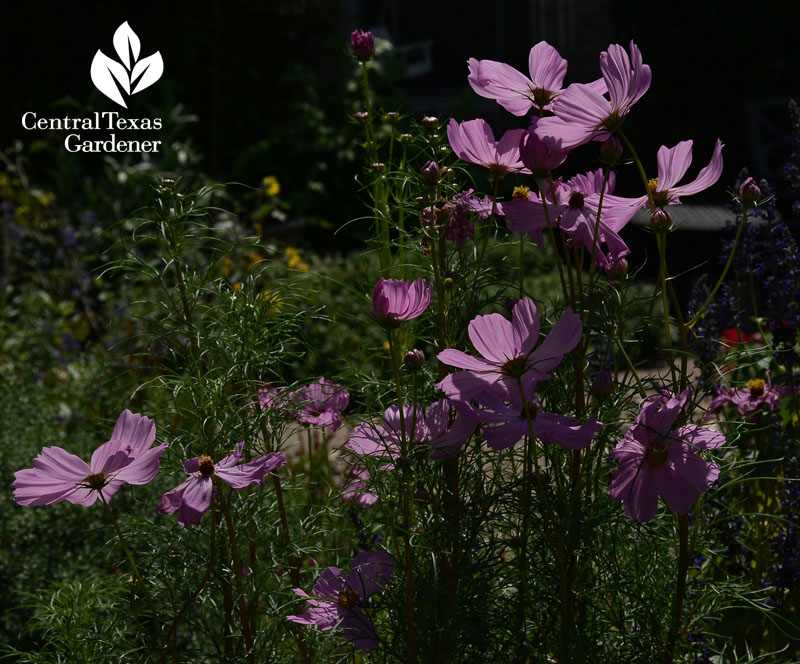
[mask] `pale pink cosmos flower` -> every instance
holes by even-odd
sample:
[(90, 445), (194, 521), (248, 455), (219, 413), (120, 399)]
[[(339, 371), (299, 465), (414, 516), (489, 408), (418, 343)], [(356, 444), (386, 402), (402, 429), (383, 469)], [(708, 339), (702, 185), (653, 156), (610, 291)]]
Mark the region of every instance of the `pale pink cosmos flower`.
[(335, 567), (327, 567), (320, 575), (313, 587), (313, 597), (297, 587), (293, 592), (306, 599), (310, 607), (307, 613), (287, 616), (287, 620), (303, 625), (314, 626), (320, 630), (327, 630), (341, 626), (346, 639), (354, 645), (363, 649), (376, 649), (379, 644), (378, 637), (372, 622), (364, 610), (367, 599), (385, 587), (394, 571), (395, 561), (392, 556), (381, 550), (359, 553), (354, 557), (349, 575)]
[[(561, 57), (557, 50), (545, 41), (541, 41), (530, 49), (528, 63), (530, 78), (507, 64), (491, 60), (478, 60), (472, 57), (468, 61), (469, 76), (468, 80), (474, 91), (480, 96), (496, 100), (504, 109), (517, 116), (524, 116), (535, 106), (540, 109), (551, 110), (553, 100), (563, 92), (563, 83), (567, 68), (567, 61)], [(601, 95), (605, 90), (605, 83), (601, 80), (592, 84)]]
[(209, 508), (215, 491), (213, 479), (218, 478), (236, 490), (253, 484), (263, 488), (263, 476), (287, 462), (281, 453), (271, 453), (247, 463), (243, 463), (244, 440), (237, 444), (234, 453), (215, 463), (209, 456), (205, 455), (187, 460), (184, 464), (184, 471), (189, 477), (180, 485), (163, 495), (160, 503), (156, 508), (157, 514), (170, 514), (179, 511), (178, 521), (181, 526), (195, 525), (199, 524), (201, 517)]
[[(678, 181), (684, 176), (692, 161), (692, 148), (693, 142), (689, 140), (680, 142), (672, 148), (662, 147), (658, 150), (657, 157), (658, 178), (649, 180), (649, 187), (655, 206), (663, 208), (668, 205), (681, 204), (680, 197), (696, 194), (712, 186), (718, 181), (723, 169), (722, 150), (724, 146), (718, 138), (711, 159), (708, 165), (701, 169), (696, 179), (688, 184), (678, 185)], [(648, 197), (644, 196), (637, 200), (640, 206), (645, 206), (649, 204)]]
[(623, 503), (625, 514), (642, 523), (650, 521), (657, 512), (659, 494), (670, 508), (679, 514), (686, 514), (696, 502), (699, 495), (708, 489), (718, 477), (719, 469), (715, 464), (700, 457), (695, 451), (717, 448), (725, 443), (725, 436), (720, 432), (690, 424), (674, 426), (690, 397), (691, 387), (680, 394), (654, 397), (645, 402), (633, 425), (625, 434), (612, 453), (619, 465), (609, 489), (612, 498)]
[(609, 99), (594, 87), (578, 83), (570, 85), (553, 103), (554, 117), (542, 118), (535, 132), (547, 142), (560, 142), (560, 149), (570, 149), (594, 140), (605, 140), (620, 128), (631, 107), (640, 99), (649, 88), (651, 81), (651, 72), (649, 66), (643, 64), (641, 53), (632, 40), (629, 55), (622, 46), (613, 44), (600, 54), (600, 68), (607, 88)]
[(385, 410), (382, 420), (378, 423), (366, 422), (357, 426), (344, 447), (349, 450), (358, 454), (379, 457), (386, 457), (394, 461), (400, 453), (403, 438), (410, 444), (420, 444), (427, 440), (429, 433), (426, 425), (424, 410), (420, 404), (403, 403), (402, 413), (396, 404), (392, 404)]
[(396, 326), (402, 322), (419, 317), (428, 307), (432, 298), (432, 286), (426, 284), (425, 280), (420, 278), (412, 282), (401, 280), (381, 278), (376, 284), (373, 291), (372, 300), (374, 314), (380, 323), (391, 326)]
[(559, 141), (545, 143), (535, 132), (540, 118), (534, 117), (531, 123), (529, 130), (523, 133), (520, 140), (520, 158), (524, 165), (531, 171), (534, 176), (546, 176), (565, 161), (570, 150), (561, 150)]
[[(552, 224), (561, 228), (567, 235), (571, 245), (584, 247), (591, 255), (598, 209), (600, 212), (600, 223), (598, 227), (598, 242), (606, 245), (606, 251), (595, 249), (595, 262), (603, 268), (611, 262), (618, 261), (629, 253), (629, 249), (619, 234), (641, 206), (639, 199), (629, 199), (611, 195), (615, 182), (615, 173), (609, 173), (601, 209), (600, 204), (604, 180), (603, 169), (575, 176), (566, 183), (557, 180), (546, 190), (548, 194), (547, 206)], [(547, 217), (541, 196), (530, 191), (528, 197), (506, 201), (498, 206), (498, 212), (506, 217), (509, 229), (515, 232), (528, 232), (541, 248), (544, 231), (547, 227)]]
[(531, 173), (520, 160), (520, 141), (525, 129), (515, 129), (506, 131), (500, 141), (496, 141), (492, 129), (484, 119), (476, 119), (459, 123), (454, 119), (450, 119), (447, 130), (448, 139), (453, 150), (461, 160), (489, 168), (490, 174), (494, 177), (501, 178), (510, 172)]
[(465, 370), (445, 377), (437, 386), (450, 398), (461, 401), (467, 400), (499, 382), (503, 383), (506, 389), (510, 389), (520, 380), (525, 384), (531, 381), (544, 380), (550, 377), (549, 371), (558, 365), (565, 354), (574, 349), (582, 336), (581, 318), (568, 307), (564, 313), (541, 344), (534, 348), (539, 340), (540, 323), (536, 306), (530, 298), (523, 298), (514, 306), (511, 322), (499, 314), (479, 315), (469, 323), (468, 332), (471, 342), (481, 357), (472, 356), (456, 349), (446, 349), (438, 354), (438, 359), (446, 365), (457, 367)]
[(167, 448), (166, 442), (153, 448), (156, 432), (153, 420), (125, 409), (120, 415), (110, 439), (95, 450), (89, 463), (59, 447), (45, 447), (33, 462), (34, 468), (17, 471), (13, 484), (15, 501), (22, 505), (31, 506), (48, 505), (66, 501), (84, 506), (92, 505), (99, 497), (107, 503), (123, 484), (143, 485), (151, 481), (159, 469), (159, 460)]

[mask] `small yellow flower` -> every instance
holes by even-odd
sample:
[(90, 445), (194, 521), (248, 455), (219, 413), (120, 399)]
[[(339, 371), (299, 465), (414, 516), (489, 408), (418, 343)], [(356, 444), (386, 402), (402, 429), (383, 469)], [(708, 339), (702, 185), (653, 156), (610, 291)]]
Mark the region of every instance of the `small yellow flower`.
[(285, 251), (285, 254), (289, 256), (293, 256), (298, 255), (298, 249), (292, 246), (287, 246), (284, 251)]
[(306, 272), (310, 270), (310, 268), (308, 264), (304, 263), (301, 263), (297, 265), (297, 269)]
[(243, 282), (235, 282), (233, 286), (234, 290), (237, 291), (241, 290), (243, 284), (241, 283)]
[(383, 343), (383, 349), (388, 352), (390, 351), (390, 347), (391, 348), (389, 343), (388, 340)]
[(266, 176), (262, 179), (262, 186), (264, 189), (265, 193), (268, 197), (272, 197), (276, 196), (280, 193), (281, 189), (279, 182), (275, 176), (270, 175)]
[(298, 255), (294, 254), (296, 255), (291, 255), (288, 261), (288, 267), (290, 268), (294, 268), (300, 263), (301, 259)]
[(232, 269), (232, 260), (229, 256), (225, 256), (222, 261), (222, 271), (225, 276), (230, 276)]

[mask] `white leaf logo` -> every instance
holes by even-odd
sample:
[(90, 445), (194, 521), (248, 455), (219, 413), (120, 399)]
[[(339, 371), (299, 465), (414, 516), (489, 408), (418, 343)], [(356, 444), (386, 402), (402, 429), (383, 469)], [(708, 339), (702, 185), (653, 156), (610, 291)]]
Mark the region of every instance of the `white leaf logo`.
[(98, 90), (122, 107), (127, 108), (123, 92), (128, 96), (144, 90), (159, 80), (163, 73), (163, 60), (159, 51), (139, 60), (141, 46), (139, 38), (126, 21), (114, 33), (113, 44), (121, 63), (108, 57), (99, 49), (95, 55), (91, 67), (91, 79)]

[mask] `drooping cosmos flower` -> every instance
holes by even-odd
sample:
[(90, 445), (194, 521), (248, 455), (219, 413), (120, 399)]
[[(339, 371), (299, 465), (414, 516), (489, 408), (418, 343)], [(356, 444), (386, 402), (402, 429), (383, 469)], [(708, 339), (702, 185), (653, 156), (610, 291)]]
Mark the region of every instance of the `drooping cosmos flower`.
[(445, 364), (466, 370), (445, 377), (437, 386), (450, 398), (461, 401), (467, 400), (499, 382), (505, 385), (504, 389), (510, 389), (521, 379), (524, 385), (531, 381), (544, 380), (550, 377), (549, 371), (560, 363), (564, 355), (573, 349), (581, 339), (582, 329), (580, 317), (568, 308), (541, 344), (534, 349), (539, 337), (540, 324), (536, 305), (528, 298), (524, 298), (514, 306), (511, 322), (499, 314), (480, 315), (470, 322), (468, 329), (470, 339), (476, 350), (482, 357), (474, 357), (456, 349), (446, 349), (438, 354), (438, 359)]
[(66, 500), (71, 503), (87, 506), (91, 505), (100, 497), (108, 502), (123, 484), (141, 485), (150, 482), (158, 471), (160, 458), (167, 449), (166, 443), (151, 448), (155, 440), (155, 424), (150, 418), (134, 413), (126, 409), (120, 414), (110, 440), (95, 449), (90, 464), (59, 447), (44, 447), (39, 455), (33, 461), (34, 468), (17, 471), (13, 484), (15, 501), (22, 505), (33, 506), (54, 504)]
[(515, 172), (530, 173), (520, 160), (520, 141), (525, 129), (515, 129), (506, 131), (500, 141), (496, 141), (492, 129), (484, 119), (476, 119), (459, 123), (454, 119), (450, 119), (447, 130), (448, 139), (453, 150), (461, 160), (488, 168), (492, 177), (501, 178), (507, 174)]
[(700, 494), (707, 490), (718, 477), (719, 469), (714, 463), (705, 460), (696, 454), (694, 450), (705, 450), (719, 447), (725, 443), (725, 436), (720, 432), (690, 424), (675, 426), (691, 394), (691, 387), (678, 395), (658, 396), (646, 401), (639, 413), (634, 424), (625, 434), (612, 453), (619, 465), (609, 489), (612, 498), (623, 503), (625, 514), (637, 521), (644, 523), (649, 521), (656, 515), (659, 494), (670, 508), (679, 514), (687, 514)]
[(767, 410), (773, 411), (778, 407), (781, 398), (792, 393), (791, 386), (783, 387), (773, 386), (769, 374), (766, 381), (760, 378), (748, 380), (746, 389), (733, 389), (720, 386), (718, 394), (712, 401), (708, 409), (709, 414), (727, 403), (734, 404), (741, 415), (749, 415), (755, 412), (763, 405)]
[[(680, 197), (696, 194), (710, 187), (717, 182), (722, 172), (723, 167), (722, 152), (723, 145), (718, 138), (709, 164), (702, 169), (695, 180), (685, 185), (677, 185), (678, 181), (683, 177), (691, 164), (692, 158), (692, 140), (682, 141), (672, 148), (662, 146), (657, 153), (657, 160), (658, 178), (650, 180), (649, 187), (655, 206), (663, 208), (668, 205), (681, 204)], [(648, 206), (648, 197), (644, 196), (638, 199), (640, 206)]]
[(379, 322), (385, 325), (396, 326), (402, 322), (419, 317), (429, 306), (432, 296), (432, 286), (426, 284), (425, 280), (420, 278), (412, 282), (401, 280), (381, 278), (376, 284), (373, 291), (372, 300), (374, 313)]
[(547, 444), (559, 444), (568, 449), (584, 449), (590, 445), (594, 437), (602, 428), (603, 424), (593, 417), (584, 422), (558, 414), (544, 412), (540, 401), (535, 395), (534, 384), (525, 387), (526, 397), (522, 399), (517, 385), (506, 394), (496, 388), (481, 392), (475, 398), (482, 408), (474, 409), (476, 417), (482, 422), (496, 425), (484, 427), (483, 435), (489, 446), (495, 450), (502, 450), (516, 443), (525, 436), (531, 435), (528, 419), (530, 415), (535, 437)]
[(622, 46), (613, 44), (600, 54), (600, 67), (609, 98), (592, 86), (576, 83), (569, 86), (553, 103), (554, 117), (541, 118), (535, 132), (547, 142), (560, 142), (560, 149), (570, 149), (594, 140), (605, 140), (620, 128), (632, 105), (644, 95), (651, 83), (650, 67), (642, 63), (641, 53), (632, 40), (629, 55)]
[(306, 599), (310, 607), (307, 613), (287, 616), (287, 619), (298, 624), (315, 626), (318, 630), (327, 630), (341, 626), (348, 641), (361, 649), (374, 649), (378, 647), (378, 637), (372, 622), (364, 610), (367, 599), (384, 588), (394, 571), (395, 561), (392, 556), (381, 550), (355, 554), (349, 575), (335, 567), (328, 567), (322, 572), (313, 587), (313, 596), (309, 595), (299, 588), (294, 589), (294, 593)]
[(540, 195), (529, 191), (523, 197), (504, 202), (498, 206), (498, 213), (506, 217), (509, 229), (515, 232), (528, 232), (541, 248), (548, 214), (553, 225), (561, 228), (567, 235), (572, 246), (584, 247), (591, 256), (597, 221), (597, 213), (600, 209), (600, 223), (597, 230), (598, 242), (606, 245), (606, 252), (597, 247), (594, 253), (596, 263), (604, 268), (613, 262), (618, 262), (630, 251), (619, 233), (642, 205), (640, 199), (629, 199), (611, 195), (615, 184), (614, 172), (609, 173), (601, 203), (601, 194), (604, 184), (604, 174), (602, 168), (596, 171), (575, 176), (566, 183), (557, 180), (553, 182), (553, 190), (548, 188), (547, 215)]
[(187, 460), (184, 464), (184, 472), (190, 477), (177, 487), (164, 494), (160, 503), (156, 508), (158, 514), (171, 514), (178, 510), (178, 523), (183, 526), (199, 524), (201, 517), (209, 508), (215, 491), (213, 479), (218, 478), (237, 490), (252, 484), (262, 487), (264, 475), (271, 472), (287, 461), (281, 453), (271, 453), (247, 463), (241, 463), (243, 456), (244, 441), (238, 443), (233, 454), (226, 457), (216, 463), (207, 455)]
[(349, 403), (349, 392), (342, 385), (334, 383), (326, 378), (321, 378), (302, 389), (302, 404), (297, 419), (302, 423), (325, 428), (330, 432), (337, 430), (341, 425), (341, 415)]
[[(529, 78), (508, 64), (490, 60), (478, 60), (472, 57), (468, 61), (469, 74), (468, 79), (471, 86), (476, 93), (483, 97), (496, 100), (504, 109), (517, 116), (524, 116), (535, 106), (540, 109), (551, 110), (553, 100), (564, 91), (562, 87), (567, 68), (567, 61), (559, 55), (556, 49), (543, 40), (531, 48), (529, 55)], [(605, 91), (605, 83), (601, 80), (591, 84), (602, 95)]]
[(521, 134), (520, 145), (520, 158), (524, 165), (531, 171), (534, 176), (545, 176), (564, 162), (569, 154), (568, 150), (560, 150), (558, 142), (550, 142), (546, 143), (534, 132), (541, 118), (533, 117), (529, 130)]

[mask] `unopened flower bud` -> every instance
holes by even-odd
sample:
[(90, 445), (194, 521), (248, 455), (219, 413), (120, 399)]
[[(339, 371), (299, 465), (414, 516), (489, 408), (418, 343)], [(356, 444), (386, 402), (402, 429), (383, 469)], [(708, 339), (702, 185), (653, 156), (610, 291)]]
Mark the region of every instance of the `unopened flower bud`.
[(413, 135), (409, 133), (403, 133), (398, 136), (399, 143), (406, 144), (413, 142)]
[(752, 177), (748, 177), (740, 186), (739, 193), (740, 202), (746, 207), (752, 207), (761, 199), (761, 191), (755, 181)]
[(424, 165), (421, 171), (422, 176), (425, 181), (429, 183), (435, 183), (440, 179), (441, 173), (440, 168), (437, 162), (431, 160)]
[(439, 125), (439, 119), (434, 116), (426, 116), (422, 118), (421, 123), (423, 127), (427, 132), (431, 133), (436, 131)]
[(406, 352), (403, 359), (404, 364), (408, 365), (411, 369), (419, 369), (425, 364), (425, 356), (422, 350), (417, 349), (413, 349)]
[(672, 219), (670, 214), (664, 208), (660, 208), (651, 214), (650, 219), (650, 225), (653, 231), (658, 232), (665, 232), (671, 229), (672, 225)]
[(418, 500), (426, 501), (430, 499), (430, 495), (428, 491), (423, 488), (421, 488), (414, 492), (413, 497)]
[(602, 143), (600, 150), (602, 160), (611, 166), (617, 165), (623, 154), (623, 147), (617, 137), (612, 135), (612, 136)]
[(626, 259), (624, 257), (620, 258), (612, 258), (605, 268), (605, 273), (608, 278), (615, 281), (622, 280), (626, 275), (629, 267)]
[(382, 172), (385, 168), (385, 164), (381, 162), (376, 162), (378, 163), (372, 163), (370, 167), (373, 171), (378, 172)]
[(387, 112), (385, 115), (385, 120), (390, 123), (394, 123), (398, 121), (400, 117), (399, 113), (397, 112), (391, 111), (393, 112)]
[(356, 112), (354, 116), (356, 120), (361, 121), (365, 121), (369, 118), (369, 113), (366, 111), (358, 111), (360, 112)]
[(599, 399), (604, 399), (611, 395), (614, 389), (614, 383), (612, 375), (609, 371), (603, 370), (598, 373), (594, 378), (591, 385), (591, 393)]
[(375, 46), (374, 38), (371, 32), (357, 29), (352, 32), (350, 36), (353, 54), (359, 61), (366, 62), (374, 55)]
[(509, 311), (513, 311), (514, 307), (515, 307), (519, 300), (513, 297), (507, 297), (504, 301), (505, 308)]

